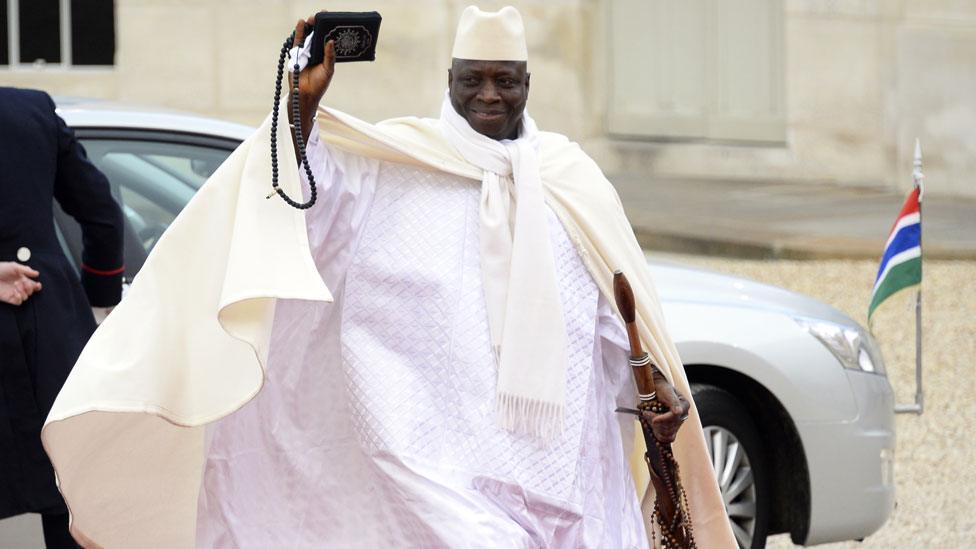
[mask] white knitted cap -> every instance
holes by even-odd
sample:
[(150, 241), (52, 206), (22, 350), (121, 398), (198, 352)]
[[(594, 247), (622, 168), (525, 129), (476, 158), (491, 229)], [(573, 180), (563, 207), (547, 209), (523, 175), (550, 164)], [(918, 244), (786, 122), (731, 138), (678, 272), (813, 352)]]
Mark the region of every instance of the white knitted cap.
[(496, 12), (485, 12), (474, 6), (468, 6), (463, 12), (459, 21), (452, 53), (453, 58), (462, 59), (496, 61), (527, 61), (527, 51), (524, 27), (521, 15), (514, 7), (507, 6)]

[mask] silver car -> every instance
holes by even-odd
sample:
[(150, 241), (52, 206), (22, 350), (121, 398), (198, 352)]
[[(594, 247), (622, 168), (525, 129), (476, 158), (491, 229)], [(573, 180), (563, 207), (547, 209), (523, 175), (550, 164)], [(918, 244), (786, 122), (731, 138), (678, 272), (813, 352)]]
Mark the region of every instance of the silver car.
[[(741, 548), (761, 548), (770, 534), (789, 532), (794, 542), (804, 545), (863, 538), (878, 530), (892, 512), (894, 497), (892, 473), (895, 440), (892, 390), (879, 352), (871, 336), (851, 319), (827, 305), (792, 292), (746, 280), (677, 265), (651, 261), (650, 266), (660, 293), (671, 332), (687, 369), (729, 515)], [(155, 242), (206, 178), (254, 128), (189, 115), (127, 108), (111, 103), (88, 102), (63, 98), (58, 101), (60, 115), (74, 128), (92, 160), (108, 177), (126, 215), (126, 277), (132, 280)], [(80, 255), (80, 235), (72, 220), (58, 211), (57, 217), (65, 248), (77, 262)]]

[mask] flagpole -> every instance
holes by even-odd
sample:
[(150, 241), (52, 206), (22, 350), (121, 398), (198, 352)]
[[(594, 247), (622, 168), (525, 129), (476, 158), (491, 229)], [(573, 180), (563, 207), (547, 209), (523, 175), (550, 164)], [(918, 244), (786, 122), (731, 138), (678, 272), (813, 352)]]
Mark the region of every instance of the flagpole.
[[(915, 312), (916, 358), (915, 378), (916, 390), (914, 404), (904, 405), (896, 405), (895, 412), (922, 414), (924, 410), (924, 400), (922, 374), (922, 297), (921, 270), (925, 264), (923, 259), (919, 265), (920, 273), (920, 280), (916, 294)], [(913, 166), (913, 176), (914, 186), (919, 190), (918, 197), (919, 215), (920, 225), (922, 218), (922, 206), (924, 191), (923, 181), (924, 175), (921, 170), (922, 166), (922, 156), (919, 139), (917, 137), (915, 143)], [(920, 231), (920, 249), (924, 257), (924, 248), (921, 242), (924, 231)]]
[[(924, 248), (921, 243), (925, 232), (920, 230), (920, 250), (923, 258), (920, 262), (920, 280), (916, 295), (916, 393), (915, 397), (916, 413), (921, 415), (924, 409), (924, 398), (922, 380), (922, 347), (923, 343), (922, 332), (922, 279), (921, 272), (924, 267)], [(923, 183), (924, 175), (922, 171), (922, 154), (920, 144), (920, 140), (916, 137), (913, 165), (913, 180), (915, 185), (919, 190), (918, 198), (920, 226), (921, 226), (924, 188)]]

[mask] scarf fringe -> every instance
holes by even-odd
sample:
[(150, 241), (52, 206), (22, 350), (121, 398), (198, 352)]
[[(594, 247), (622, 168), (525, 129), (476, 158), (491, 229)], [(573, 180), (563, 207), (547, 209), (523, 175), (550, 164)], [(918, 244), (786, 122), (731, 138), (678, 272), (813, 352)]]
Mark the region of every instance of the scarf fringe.
[(548, 402), (512, 394), (500, 393), (497, 399), (496, 411), (499, 425), (509, 431), (525, 434), (539, 439), (547, 445), (551, 442), (563, 431), (565, 416), (565, 406), (558, 403)]

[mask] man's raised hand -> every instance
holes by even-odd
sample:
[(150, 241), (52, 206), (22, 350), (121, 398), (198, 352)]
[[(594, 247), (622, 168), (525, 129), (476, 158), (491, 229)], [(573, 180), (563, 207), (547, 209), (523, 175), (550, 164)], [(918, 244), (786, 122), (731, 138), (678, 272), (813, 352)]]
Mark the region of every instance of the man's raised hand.
[[(335, 48), (333, 40), (328, 40), (323, 47), (324, 58), (322, 63), (316, 66), (308, 67), (301, 71), (299, 79), (299, 96), (302, 136), (307, 143), (318, 106), (329, 86), (333, 77), (335, 68)], [(305, 30), (306, 26), (312, 27), (314, 23), (314, 15), (305, 21), (299, 19), (296, 24), (293, 47), (301, 48), (304, 42), (306, 34)], [(289, 78), (289, 89), (293, 91), (293, 81)], [(292, 116), (290, 109), (288, 117)], [(292, 125), (296, 122), (291, 119)]]

